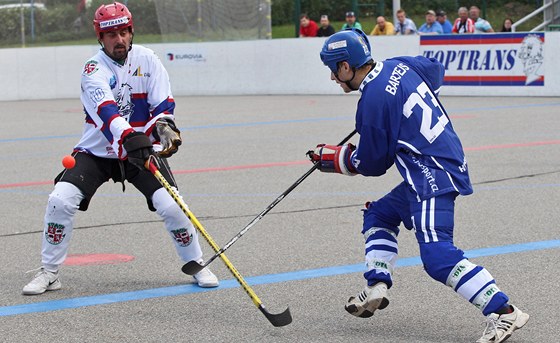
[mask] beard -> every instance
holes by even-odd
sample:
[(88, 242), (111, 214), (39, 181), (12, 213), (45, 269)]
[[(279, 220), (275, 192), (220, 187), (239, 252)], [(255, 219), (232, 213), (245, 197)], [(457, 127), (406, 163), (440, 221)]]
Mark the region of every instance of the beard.
[(118, 44), (114, 47), (113, 47), (112, 51), (107, 51), (109, 50), (105, 48), (107, 55), (116, 61), (124, 61), (127, 57), (129, 49), (127, 46)]

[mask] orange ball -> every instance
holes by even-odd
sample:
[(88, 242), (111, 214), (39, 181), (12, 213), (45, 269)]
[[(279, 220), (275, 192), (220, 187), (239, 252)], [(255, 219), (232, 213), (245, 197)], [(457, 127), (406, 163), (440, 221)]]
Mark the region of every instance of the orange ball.
[(76, 162), (74, 157), (70, 155), (67, 155), (63, 157), (62, 162), (63, 166), (67, 169), (70, 169), (74, 167), (76, 163)]

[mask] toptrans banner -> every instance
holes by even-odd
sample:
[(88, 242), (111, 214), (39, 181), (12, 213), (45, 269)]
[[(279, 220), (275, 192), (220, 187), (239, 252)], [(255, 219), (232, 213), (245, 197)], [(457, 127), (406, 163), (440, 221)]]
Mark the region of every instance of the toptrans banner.
[(544, 49), (545, 41), (543, 32), (537, 33), (526, 33), (472, 34), (436, 36), (420, 36), (420, 54), (426, 57), (432, 57), (437, 59), (445, 66), (446, 70), (444, 81), (444, 85), (468, 86), (544, 86)]

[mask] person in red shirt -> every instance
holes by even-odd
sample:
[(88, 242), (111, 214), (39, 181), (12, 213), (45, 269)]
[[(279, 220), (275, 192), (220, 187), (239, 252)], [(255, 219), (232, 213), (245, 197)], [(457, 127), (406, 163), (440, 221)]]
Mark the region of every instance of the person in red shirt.
[(475, 29), (474, 26), (474, 22), (469, 17), (469, 13), (466, 7), (461, 7), (458, 11), (458, 17), (453, 24), (452, 33), (457, 34), (463, 34), (474, 33)]
[(300, 17), (300, 24), (299, 37), (316, 37), (318, 29), (318, 25), (315, 21), (311, 20), (307, 14), (302, 14)]

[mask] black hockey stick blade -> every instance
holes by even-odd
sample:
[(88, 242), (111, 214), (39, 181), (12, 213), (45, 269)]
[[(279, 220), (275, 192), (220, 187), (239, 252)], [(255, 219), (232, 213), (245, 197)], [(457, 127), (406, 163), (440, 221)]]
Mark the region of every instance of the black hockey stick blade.
[(202, 265), (195, 261), (189, 261), (182, 266), (182, 272), (189, 275), (193, 275), (199, 272), (206, 267), (206, 265)]
[(290, 312), (289, 307), (283, 312), (278, 314), (272, 314), (267, 311), (264, 306), (265, 305), (260, 304), (258, 308), (265, 316), (270, 322), (273, 326), (278, 327), (286, 326), (292, 322), (292, 317)]

